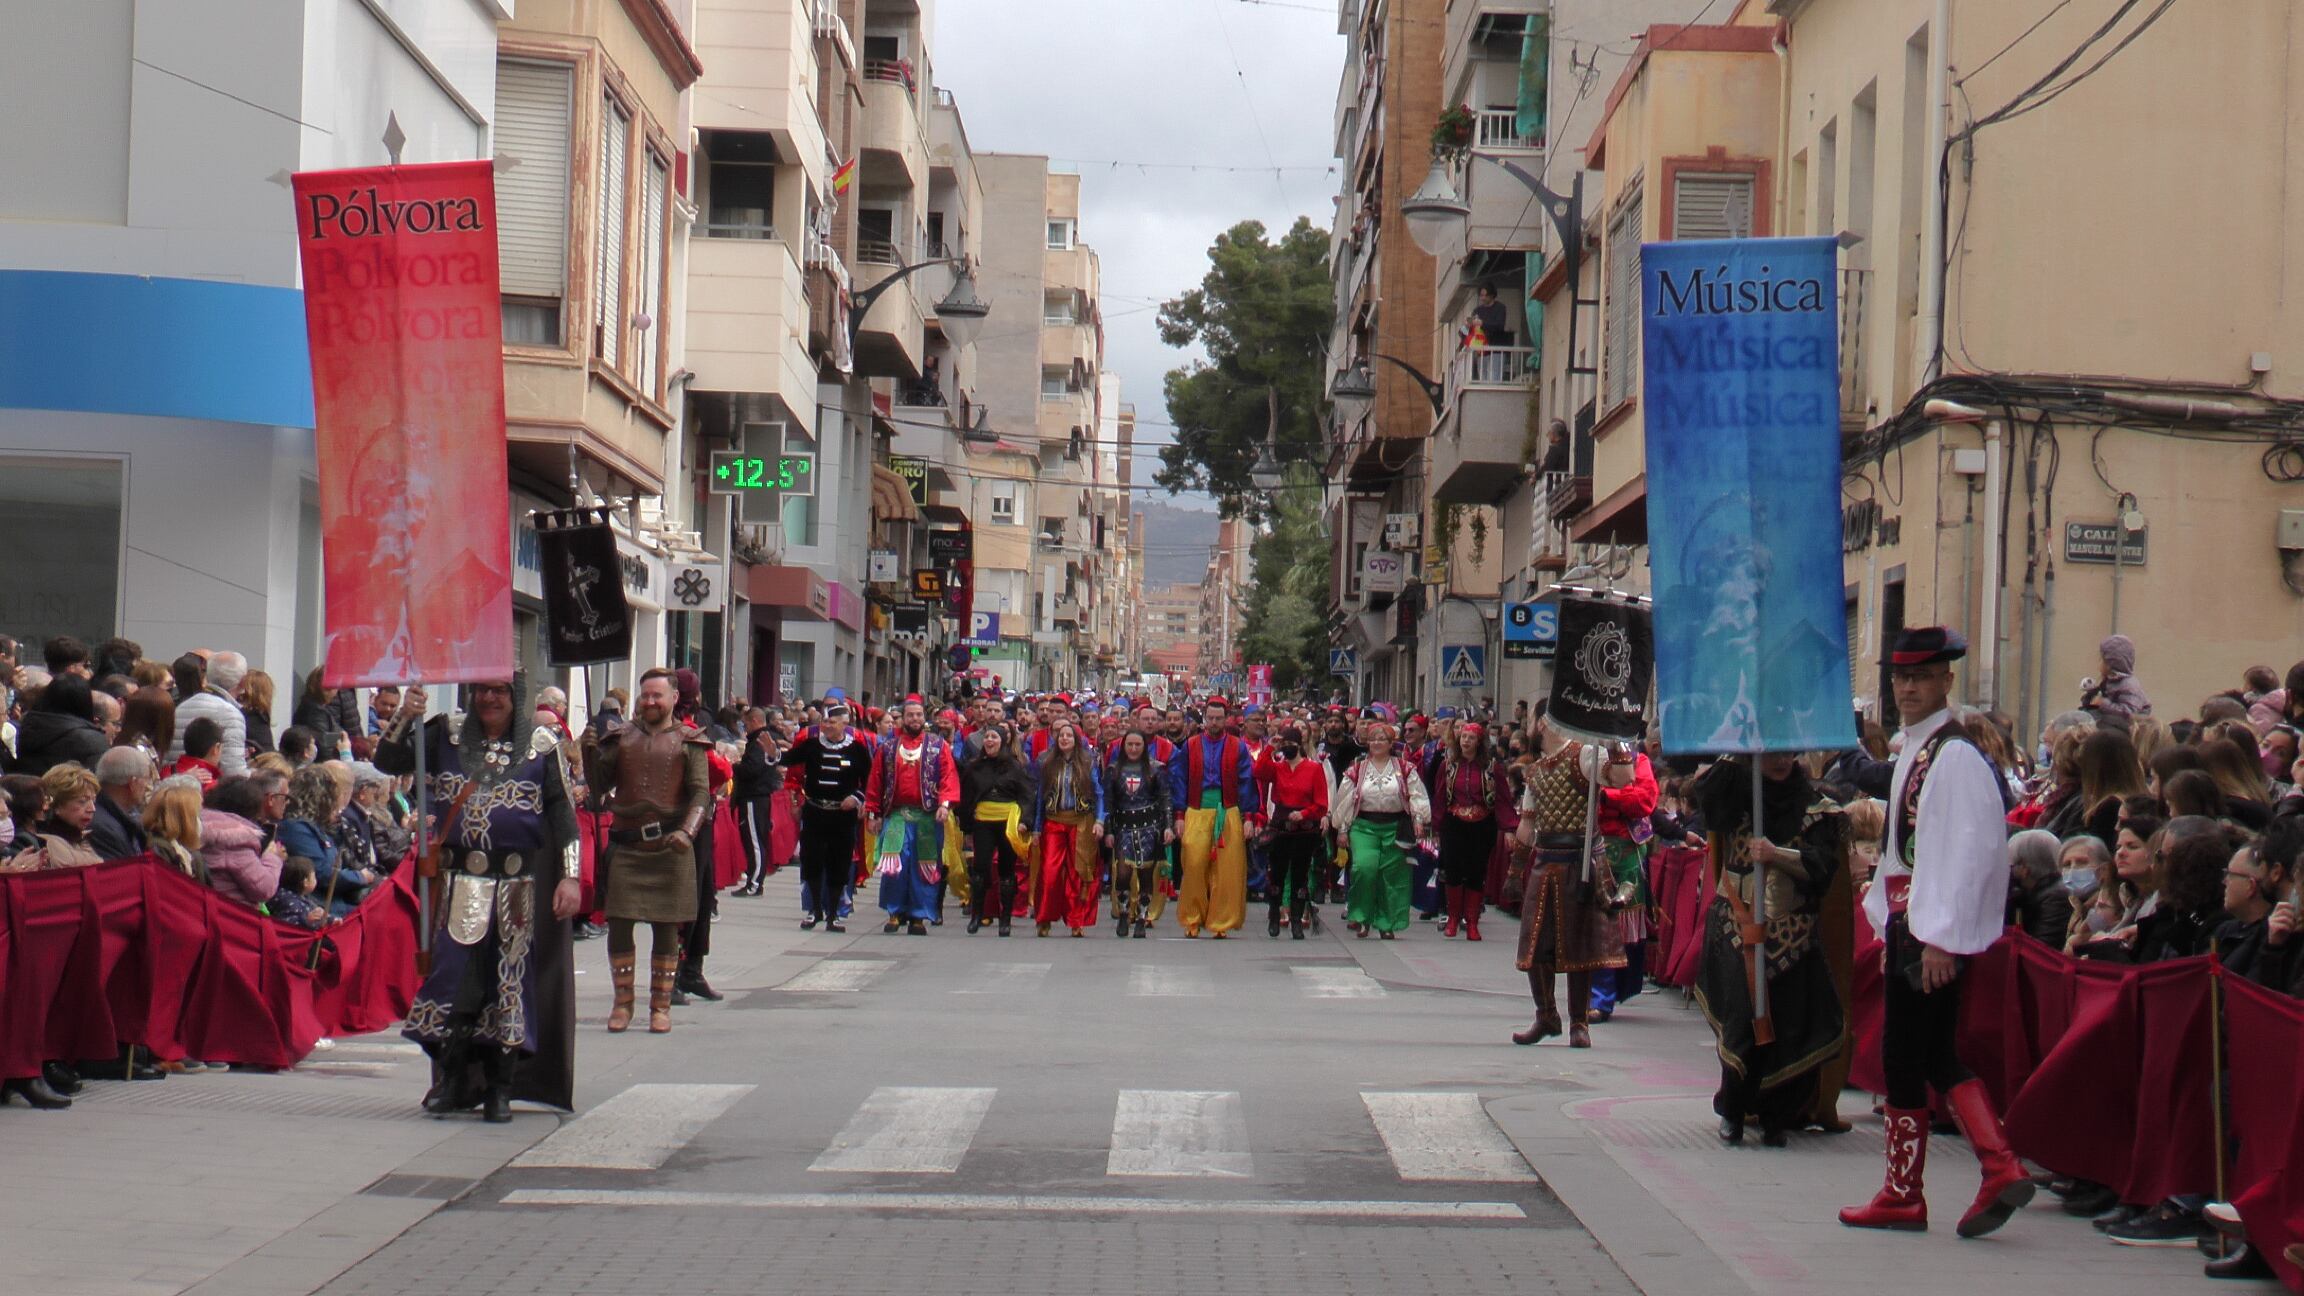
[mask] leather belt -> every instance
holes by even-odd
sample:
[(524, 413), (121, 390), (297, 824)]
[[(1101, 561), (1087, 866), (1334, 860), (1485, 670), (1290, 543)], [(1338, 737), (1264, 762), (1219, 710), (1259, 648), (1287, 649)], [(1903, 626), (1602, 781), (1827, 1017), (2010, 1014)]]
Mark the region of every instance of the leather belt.
[(822, 811), (851, 813), (855, 812), (843, 801), (824, 801), (813, 798), (807, 798), (805, 803), (807, 807)]
[(474, 849), (454, 852), (449, 856), (455, 868), (467, 874), (478, 877), (515, 878), (525, 876), (530, 865), (539, 853), (501, 850)]
[(655, 821), (634, 829), (613, 829), (609, 835), (610, 841), (617, 844), (648, 844), (658, 842), (669, 836), (677, 828), (667, 827), (663, 821)]

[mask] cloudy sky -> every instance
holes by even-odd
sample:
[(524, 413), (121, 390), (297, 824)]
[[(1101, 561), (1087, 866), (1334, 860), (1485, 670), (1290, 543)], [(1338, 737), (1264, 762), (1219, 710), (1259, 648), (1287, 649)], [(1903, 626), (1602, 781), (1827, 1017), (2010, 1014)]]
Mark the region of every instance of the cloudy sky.
[(1043, 154), (1083, 176), (1082, 237), (1101, 255), (1108, 370), (1123, 376), (1123, 397), (1138, 408), (1140, 442), (1167, 440), (1161, 376), (1190, 357), (1161, 343), (1154, 318), (1157, 304), (1196, 285), (1207, 268), (1206, 251), (1214, 236), (1242, 219), (1260, 220), (1276, 234), (1304, 214), (1326, 229), (1333, 209), (1332, 121), (1344, 46), (1332, 0), (938, 0), (932, 52), (937, 82), (955, 95), (976, 150)]

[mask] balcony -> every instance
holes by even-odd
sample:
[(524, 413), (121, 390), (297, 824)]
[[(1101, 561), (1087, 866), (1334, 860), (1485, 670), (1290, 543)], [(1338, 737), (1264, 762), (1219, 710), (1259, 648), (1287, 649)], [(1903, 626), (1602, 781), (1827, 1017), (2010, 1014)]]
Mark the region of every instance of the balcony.
[(1871, 421), (1871, 409), (1865, 328), (1871, 270), (1843, 268), (1839, 272), (1839, 284), (1840, 422), (1844, 434), (1864, 431)]
[(1475, 147), (1483, 150), (1500, 151), (1539, 152), (1545, 147), (1542, 133), (1522, 134), (1517, 125), (1517, 110), (1513, 108), (1482, 108), (1475, 112)]
[(710, 70), (710, 94), (692, 95), (695, 127), (771, 133), (784, 158), (821, 157), (825, 145), (810, 86), (816, 75), (815, 41), (830, 5), (820, 7), (811, 0), (705, 0), (696, 7), (692, 32), (699, 57)]
[(1532, 495), (1533, 506), (1530, 531), (1529, 563), (1536, 571), (1563, 572), (1568, 565), (1565, 520), (1554, 515), (1551, 509), (1553, 490), (1572, 480), (1569, 473), (1541, 474)]
[(802, 339), (812, 320), (804, 270), (787, 243), (754, 238), (710, 237), (690, 241), (686, 365), (694, 372), (696, 390), (777, 394), (795, 408), (806, 408), (814, 402), (815, 370)]
[[(881, 296), (859, 322), (855, 360), (858, 377), (892, 377), (909, 382), (920, 377), (924, 352), (925, 309), (915, 290), (916, 276), (900, 281)], [(893, 276), (899, 263), (893, 245), (858, 240), (853, 292), (857, 297)]]
[(1052, 620), (1056, 624), (1077, 627), (1081, 621), (1082, 611), (1079, 600), (1073, 597), (1060, 596), (1053, 600)]
[(1531, 383), (1538, 352), (1526, 347), (1487, 347), (1460, 350), (1446, 377), (1447, 407), (1436, 425), (1431, 448), (1433, 499), (1446, 503), (1491, 505), (1508, 493), (1530, 465), (1530, 408), (1534, 393)]
[(915, 93), (909, 82), (909, 64), (866, 61), (863, 89), (865, 107), (861, 144), (860, 183), (867, 189), (918, 189), (927, 183), (929, 172), (926, 140)]
[[(1466, 246), (1471, 249), (1532, 250), (1544, 246), (1549, 224), (1527, 188), (1512, 176), (1493, 164), (1472, 166), (1464, 182), (1464, 201), (1471, 208), (1466, 231)], [(1535, 152), (1510, 153), (1507, 159), (1533, 173), (1540, 174), (1545, 161), (1538, 143)], [(1507, 111), (1505, 129), (1510, 129)]]

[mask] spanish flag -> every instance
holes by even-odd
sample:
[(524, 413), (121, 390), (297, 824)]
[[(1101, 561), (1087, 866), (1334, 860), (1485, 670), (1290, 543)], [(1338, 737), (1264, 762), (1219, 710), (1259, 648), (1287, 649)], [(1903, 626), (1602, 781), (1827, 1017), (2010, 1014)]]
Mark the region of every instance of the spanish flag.
[(843, 194), (852, 187), (856, 177), (857, 161), (854, 157), (836, 166), (831, 178), (832, 189), (835, 194)]

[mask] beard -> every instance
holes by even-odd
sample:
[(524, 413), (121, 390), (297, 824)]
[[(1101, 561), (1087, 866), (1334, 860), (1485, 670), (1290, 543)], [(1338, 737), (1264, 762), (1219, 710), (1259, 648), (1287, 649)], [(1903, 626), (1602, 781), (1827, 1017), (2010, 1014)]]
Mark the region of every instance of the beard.
[(922, 735), (925, 729), (925, 721), (916, 721), (906, 720), (901, 723), (901, 729), (908, 736), (916, 737)]

